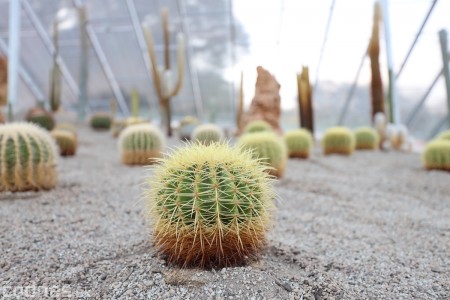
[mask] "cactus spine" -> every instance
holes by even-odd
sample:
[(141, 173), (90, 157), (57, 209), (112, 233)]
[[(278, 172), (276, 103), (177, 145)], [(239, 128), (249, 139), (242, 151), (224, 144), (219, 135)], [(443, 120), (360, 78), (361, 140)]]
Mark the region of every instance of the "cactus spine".
[(378, 148), (379, 147), (380, 139), (378, 134), (376, 130), (370, 127), (362, 127), (357, 129), (356, 129), (354, 133), (355, 135), (355, 148), (359, 150), (374, 150)]
[(285, 133), (284, 137), (288, 151), (289, 157), (294, 158), (309, 158), (311, 150), (314, 144), (313, 136), (308, 130), (304, 129), (293, 130)]
[(352, 154), (355, 148), (355, 138), (353, 132), (347, 128), (343, 127), (334, 127), (327, 130), (324, 134), (322, 142), (323, 147), (325, 155), (332, 154), (339, 154), (348, 155)]
[(422, 160), (425, 168), (430, 170), (432, 169), (450, 171), (450, 141), (443, 139), (438, 139), (432, 141), (426, 145), (422, 155)]
[(56, 142), (58, 146), (60, 151), (60, 155), (65, 156), (71, 156), (75, 155), (77, 146), (77, 139), (76, 135), (72, 132), (68, 130), (60, 129), (56, 129), (51, 132), (52, 136)]
[(208, 145), (214, 142), (219, 142), (223, 139), (224, 135), (223, 130), (218, 126), (214, 124), (203, 124), (197, 126), (192, 133), (191, 138), (192, 139), (190, 140), (197, 141), (206, 145)]
[(272, 131), (272, 126), (267, 122), (263, 120), (254, 120), (256, 121), (252, 121), (247, 124), (244, 129), (244, 133), (252, 133), (266, 131)]
[(56, 145), (48, 132), (41, 128), (35, 125), (27, 123), (12, 123), (0, 126), (0, 191), (12, 191), (45, 190), (53, 188), (56, 184), (57, 180), (57, 173), (56, 169), (57, 157)]
[(230, 147), (224, 143), (214, 143), (209, 146), (195, 143), (179, 149), (165, 157), (156, 167), (153, 176), (148, 180), (149, 188), (146, 194), (148, 206), (147, 215), (153, 226), (154, 240), (160, 252), (167, 257), (167, 262), (185, 266), (216, 268), (240, 265), (256, 257), (267, 241), (266, 235), (271, 218), (271, 213), (273, 206), (274, 193), (271, 180), (265, 171), (266, 167), (253, 158), (249, 152)]
[(118, 144), (121, 157), (123, 163), (129, 165), (145, 165), (154, 163), (156, 158), (161, 158), (165, 142), (164, 137), (160, 130), (150, 124), (138, 124), (133, 126), (128, 127), (120, 133)]
[(259, 132), (255, 133), (247, 134), (242, 135), (237, 144), (237, 146), (245, 150), (249, 149), (253, 151), (253, 157), (259, 159), (261, 163), (265, 164), (269, 166), (268, 171), (271, 175), (278, 177), (282, 177), (286, 167), (288, 155), (285, 143), (280, 137), (273, 132)]

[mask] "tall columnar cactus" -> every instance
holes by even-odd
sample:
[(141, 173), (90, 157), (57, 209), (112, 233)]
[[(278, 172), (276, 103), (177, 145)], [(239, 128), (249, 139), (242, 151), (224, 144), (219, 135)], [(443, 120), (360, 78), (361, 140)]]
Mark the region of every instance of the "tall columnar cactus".
[(196, 141), (197, 141), (206, 145), (208, 145), (214, 142), (219, 142), (224, 138), (224, 134), (222, 128), (214, 124), (203, 124), (197, 126), (192, 133), (191, 138), (191, 140)]
[(309, 68), (303, 65), (301, 73), (297, 74), (298, 95), (299, 115), (300, 123), (300, 127), (308, 129), (312, 133), (314, 133), (314, 117), (312, 93), (312, 89), (309, 78)]
[(156, 159), (158, 159), (162, 157), (165, 141), (164, 137), (160, 130), (150, 124), (140, 124), (128, 127), (120, 133), (118, 144), (121, 157), (123, 163), (129, 165), (145, 165), (154, 163)]
[(192, 116), (185, 116), (180, 122), (179, 131), (179, 135), (180, 139), (186, 141), (191, 139), (191, 136), (193, 132), (198, 125), (200, 123), (198, 119)]
[(256, 257), (267, 241), (266, 234), (270, 224), (274, 198), (273, 183), (265, 171), (266, 167), (253, 158), (250, 152), (231, 147), (224, 143), (214, 143), (208, 146), (198, 143), (194, 143), (178, 149), (166, 157), (156, 168), (153, 176), (148, 180), (149, 188), (147, 192), (148, 211), (147, 216), (153, 227), (154, 240), (160, 252), (167, 257), (167, 262), (185, 266), (216, 268), (240, 265)]
[(40, 107), (36, 107), (29, 110), (26, 115), (25, 118), (26, 121), (33, 123), (42, 127), (50, 131), (55, 127), (55, 123), (54, 118), (51, 113)]
[(332, 154), (339, 154), (348, 155), (352, 154), (355, 148), (355, 139), (354, 135), (352, 131), (345, 127), (334, 127), (327, 130), (324, 134), (322, 141), (324, 152), (325, 155)]
[(53, 53), (53, 65), (52, 69), (50, 73), (50, 107), (52, 112), (57, 112), (61, 104), (62, 83), (60, 66), (57, 59), (59, 55), (59, 42), (58, 35), (59, 37), (58, 21), (55, 21), (53, 25), (53, 35), (55, 51)]
[(285, 133), (284, 137), (288, 152), (290, 158), (309, 158), (311, 150), (314, 144), (313, 137), (309, 130), (303, 129), (297, 129)]
[(285, 143), (283, 139), (273, 132), (259, 132), (255, 133), (242, 135), (238, 141), (237, 146), (245, 150), (249, 149), (253, 151), (253, 157), (259, 159), (261, 163), (271, 166), (268, 170), (269, 174), (278, 177), (282, 177), (286, 167), (288, 155)]
[(52, 136), (56, 142), (58, 146), (60, 151), (58, 152), (63, 156), (71, 156), (75, 155), (77, 147), (77, 139), (76, 135), (72, 132), (67, 130), (61, 129), (54, 129), (51, 133)]
[(380, 140), (379, 135), (376, 130), (370, 127), (363, 127), (356, 129), (354, 133), (355, 135), (356, 149), (361, 150), (374, 150), (378, 148)]
[(132, 117), (137, 118), (139, 118), (140, 108), (140, 99), (138, 91), (135, 89), (134, 88), (131, 92), (131, 109)]
[(256, 121), (252, 121), (247, 124), (244, 129), (244, 133), (252, 133), (266, 131), (272, 131), (272, 126), (267, 122), (263, 120), (254, 120)]
[(448, 140), (450, 141), (450, 130), (447, 130), (439, 134), (437, 138), (439, 139), (443, 139)]
[(2, 55), (0, 55), (0, 106), (6, 106), (7, 104), (7, 95), (8, 75), (8, 62), (6, 57)]
[(184, 37), (181, 32), (178, 34), (177, 41), (178, 55), (177, 60), (178, 66), (176, 83), (172, 86), (171, 80), (172, 74), (171, 67), (170, 50), (169, 21), (167, 8), (163, 8), (161, 12), (163, 30), (164, 44), (164, 66), (159, 67), (156, 58), (152, 33), (146, 26), (143, 26), (144, 34), (146, 41), (152, 66), (152, 70), (151, 71), (156, 92), (159, 99), (160, 106), (164, 112), (167, 134), (168, 136), (172, 136), (171, 119), (171, 109), (170, 102), (171, 98), (177, 95), (180, 91), (183, 83), (185, 54)]
[(90, 123), (91, 127), (95, 130), (108, 130), (111, 128), (112, 122), (112, 117), (107, 113), (102, 112), (98, 112), (91, 116)]
[(450, 141), (443, 139), (438, 139), (432, 141), (427, 144), (423, 152), (422, 156), (422, 160), (424, 165), (426, 169), (432, 169), (450, 171)]
[(28, 123), (12, 123), (0, 126), (0, 191), (13, 191), (11, 192), (34, 190), (45, 190), (53, 188), (57, 182), (57, 173), (56, 169), (57, 157), (57, 152), (55, 143), (49, 133), (45, 130), (35, 125)]

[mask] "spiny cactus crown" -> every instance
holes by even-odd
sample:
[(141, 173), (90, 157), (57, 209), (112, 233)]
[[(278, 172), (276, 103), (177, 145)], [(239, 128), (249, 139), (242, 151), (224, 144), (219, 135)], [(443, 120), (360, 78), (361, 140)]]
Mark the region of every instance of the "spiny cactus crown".
[(29, 123), (10, 123), (0, 126), (0, 191), (20, 191), (46, 189), (50, 189), (56, 184), (57, 178), (56, 172), (57, 154), (55, 143), (48, 132), (40, 127)]
[(272, 126), (267, 122), (263, 120), (254, 120), (256, 121), (252, 121), (247, 124), (244, 129), (244, 133), (252, 133), (266, 131), (272, 131)]
[(427, 144), (424, 150), (422, 155), (422, 159), (424, 166), (428, 169), (433, 169), (450, 171), (450, 140), (441, 139), (437, 139), (432, 141)]
[(167, 256), (169, 262), (179, 264), (183, 266), (218, 267), (240, 264), (255, 255), (264, 244), (266, 239), (265, 235), (270, 218), (270, 211), (273, 206), (274, 193), (271, 180), (265, 172), (266, 167), (253, 158), (250, 152), (230, 147), (225, 143), (213, 143), (208, 146), (200, 143), (192, 143), (169, 154), (155, 167), (153, 176), (149, 181), (150, 188), (147, 193), (149, 219), (153, 223), (155, 240), (161, 252)]
[(354, 135), (352, 131), (345, 127), (332, 127), (325, 131), (322, 141), (322, 144), (324, 149), (324, 153), (327, 154), (335, 153), (338, 154), (350, 154), (354, 151), (355, 147), (355, 139)]
[(378, 132), (374, 129), (370, 127), (361, 127), (357, 129), (356, 129), (354, 133), (355, 134), (356, 148), (357, 149), (374, 149), (378, 148), (380, 140), (380, 138)]
[(296, 157), (307, 158), (314, 143), (312, 135), (308, 130), (304, 129), (297, 129), (285, 133), (284, 137), (288, 151), (290, 157)]
[(206, 144), (204, 145), (208, 145), (214, 142), (219, 142), (223, 139), (224, 135), (223, 130), (218, 126), (214, 124), (203, 124), (197, 126), (192, 133), (191, 138), (193, 141), (197, 141)]

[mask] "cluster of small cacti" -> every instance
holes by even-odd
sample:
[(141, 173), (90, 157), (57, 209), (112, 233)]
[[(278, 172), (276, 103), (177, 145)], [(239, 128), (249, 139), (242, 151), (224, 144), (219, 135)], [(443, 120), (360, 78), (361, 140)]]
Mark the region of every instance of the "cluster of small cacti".
[(154, 174), (149, 180), (149, 188), (146, 195), (148, 206), (147, 216), (153, 227), (154, 241), (159, 250), (167, 259), (168, 263), (174, 263), (182, 266), (211, 267), (226, 267), (240, 265), (256, 257), (267, 241), (266, 234), (270, 223), (273, 201), (275, 197), (271, 180), (266, 172), (266, 167), (253, 158), (250, 152), (228, 146), (226, 143), (213, 143), (208, 146), (198, 143), (193, 143), (170, 154), (155, 168)]
[(49, 133), (45, 130), (35, 125), (28, 123), (12, 123), (0, 126), (0, 191), (20, 191), (50, 189), (56, 185), (57, 179), (56, 162), (57, 164), (57, 152), (55, 143)]
[(186, 116), (180, 121), (179, 132), (179, 136), (181, 140), (185, 140), (186, 141), (191, 139), (191, 136), (196, 127), (198, 126), (200, 122), (197, 118), (190, 116)]
[(111, 127), (113, 121), (111, 115), (107, 113), (101, 112), (97, 113), (96, 113), (91, 117), (90, 122), (91, 127), (96, 130), (109, 130)]
[(54, 139), (59, 147), (60, 153), (63, 156), (71, 156), (75, 155), (77, 147), (77, 137), (75, 133), (69, 130), (65, 129), (57, 129), (59, 128), (52, 130), (51, 134)]
[(214, 142), (219, 142), (224, 138), (224, 134), (222, 129), (218, 126), (214, 124), (203, 124), (197, 126), (192, 133), (191, 138), (192, 141), (197, 141), (203, 144), (208, 145)]
[(131, 165), (143, 165), (155, 163), (155, 159), (161, 158), (165, 142), (164, 136), (159, 129), (149, 124), (140, 124), (128, 127), (121, 132), (118, 143), (121, 159), (124, 164)]
[(31, 123), (33, 123), (47, 130), (51, 131), (55, 126), (55, 122), (53, 117), (51, 113), (40, 107), (38, 107), (30, 109), (26, 115), (25, 120)]
[(355, 137), (352, 131), (345, 127), (332, 127), (325, 131), (322, 141), (323, 149), (325, 155), (332, 154), (338, 154), (349, 155), (353, 153), (355, 148)]
[(374, 129), (370, 127), (360, 127), (354, 131), (355, 139), (355, 148), (358, 150), (374, 150), (379, 148), (380, 139), (379, 136), (378, 132)]
[(263, 120), (254, 120), (256, 121), (252, 121), (247, 124), (244, 129), (244, 133), (252, 133), (264, 131), (272, 131), (272, 126), (267, 122)]
[(314, 144), (313, 136), (308, 130), (304, 129), (296, 129), (298, 130), (293, 130), (285, 133), (284, 137), (288, 152), (290, 158), (309, 158), (311, 150)]
[(258, 132), (249, 134), (245, 134), (241, 136), (236, 146), (245, 150), (249, 149), (253, 152), (253, 157), (259, 159), (261, 163), (265, 164), (269, 166), (268, 171), (271, 175), (278, 177), (282, 177), (286, 167), (288, 155), (285, 142), (275, 133), (271, 131), (266, 131), (262, 132)]

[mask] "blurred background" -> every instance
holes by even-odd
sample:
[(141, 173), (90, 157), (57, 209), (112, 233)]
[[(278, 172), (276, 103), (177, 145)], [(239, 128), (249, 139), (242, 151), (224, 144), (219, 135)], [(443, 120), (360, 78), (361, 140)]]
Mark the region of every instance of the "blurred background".
[[(108, 111), (111, 99), (118, 101), (118, 114), (128, 115), (132, 90), (137, 89), (141, 100), (141, 115), (152, 120), (160, 120), (160, 111), (151, 76), (147, 47), (143, 38), (142, 23), (152, 29), (157, 59), (163, 61), (163, 39), (160, 12), (163, 5), (169, 9), (172, 61), (176, 67), (176, 32), (183, 32), (185, 36), (186, 67), (183, 87), (178, 95), (172, 99), (173, 118), (175, 122), (187, 115), (196, 115), (207, 122), (213, 115), (215, 121), (225, 127), (234, 127), (241, 72), (243, 72), (245, 105), (248, 107), (254, 94), (256, 67), (260, 65), (272, 72), (281, 85), (282, 124), (285, 129), (298, 127), (297, 87), (296, 74), (305, 65), (309, 66), (311, 82), (314, 89), (314, 104), (316, 128), (320, 131), (337, 123), (345, 103), (349, 103), (343, 124), (352, 127), (371, 124), (370, 87), (370, 61), (366, 54), (372, 27), (374, 0), (238, 0), (107, 0), (0, 0), (0, 52), (7, 56), (9, 39), (9, 1), (20, 1), (20, 57), (18, 97), (13, 109), (17, 115), (22, 115), (38, 101), (49, 99), (49, 74), (52, 67), (53, 41), (54, 28), (57, 23), (62, 83), (62, 105), (65, 110), (76, 112), (80, 80), (80, 21), (78, 8), (85, 7), (87, 19), (85, 26), (88, 37), (88, 77), (87, 88), (88, 114), (97, 111)], [(389, 0), (388, 5), (391, 35), (392, 60), (396, 76), (397, 100), (401, 122), (406, 124), (414, 136), (426, 140), (436, 132), (447, 128), (448, 102), (444, 75), (438, 76), (443, 68), (443, 60), (438, 32), (443, 29), (450, 30), (450, 0)], [(388, 88), (388, 70), (385, 39), (385, 30), (381, 30), (381, 46), (380, 59), (384, 90)], [(349, 96), (354, 85), (354, 93)]]

